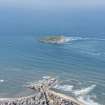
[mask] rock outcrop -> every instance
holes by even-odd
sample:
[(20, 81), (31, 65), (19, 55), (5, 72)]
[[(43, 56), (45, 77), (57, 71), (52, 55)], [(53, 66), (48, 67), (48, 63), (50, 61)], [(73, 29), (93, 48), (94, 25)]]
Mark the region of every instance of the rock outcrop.
[(64, 44), (66, 41), (64, 36), (62, 35), (58, 36), (51, 36), (45, 37), (41, 39), (40, 38), (40, 42), (53, 44)]
[(84, 104), (71, 97), (64, 95), (60, 93), (55, 92), (50, 88), (54, 87), (52, 86), (56, 84), (57, 80), (53, 78), (54, 79), (50, 78), (49, 79), (45, 79), (41, 81), (40, 81), (37, 83), (33, 83), (27, 86), (29, 88), (35, 90), (35, 91), (34, 95), (29, 96), (25, 97), (11, 98), (1, 98), (0, 101), (0, 105), (84, 105)]

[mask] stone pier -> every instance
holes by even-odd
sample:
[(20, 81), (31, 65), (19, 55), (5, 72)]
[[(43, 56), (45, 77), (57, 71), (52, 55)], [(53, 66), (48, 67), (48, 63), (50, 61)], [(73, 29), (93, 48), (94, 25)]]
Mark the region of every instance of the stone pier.
[(48, 78), (50, 79), (45, 79), (41, 81), (40, 81), (37, 83), (33, 83), (27, 86), (29, 88), (35, 90), (35, 93), (33, 95), (25, 97), (11, 98), (1, 98), (0, 101), (0, 105), (86, 105), (82, 103), (73, 98), (60, 93), (58, 93), (50, 89), (54, 86), (52, 85), (55, 85), (57, 81), (57, 80), (53, 78)]

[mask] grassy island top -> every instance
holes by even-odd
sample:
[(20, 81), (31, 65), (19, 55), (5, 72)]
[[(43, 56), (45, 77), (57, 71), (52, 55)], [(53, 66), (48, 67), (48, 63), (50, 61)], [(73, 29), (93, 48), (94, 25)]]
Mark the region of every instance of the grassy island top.
[(57, 42), (65, 39), (66, 38), (62, 35), (58, 36), (48, 36), (41, 39), (40, 41), (49, 42)]

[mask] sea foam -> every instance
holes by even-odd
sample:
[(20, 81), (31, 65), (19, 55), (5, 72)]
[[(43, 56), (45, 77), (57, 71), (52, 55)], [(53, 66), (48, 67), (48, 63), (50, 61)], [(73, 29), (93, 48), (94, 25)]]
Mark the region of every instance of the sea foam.
[(101, 105), (99, 103), (94, 101), (95, 100), (91, 99), (91, 96), (87, 95), (89, 96), (81, 96), (77, 98), (79, 101), (85, 103), (85, 105)]
[(2, 79), (1, 78), (0, 83), (3, 83), (5, 81)]
[[(99, 103), (94, 100), (93, 99), (91, 95), (88, 94), (93, 90), (95, 90), (93, 89), (97, 86), (96, 85), (92, 85), (86, 88), (83, 88), (79, 90), (76, 90), (73, 92), (79, 101), (85, 103), (85, 105), (101, 105)], [(96, 98), (96, 97), (95, 96), (95, 98)]]
[(73, 89), (73, 86), (71, 85), (55, 85), (54, 88), (60, 90), (65, 91), (69, 91), (70, 93)]
[(69, 41), (73, 41), (82, 40), (88, 40), (90, 38), (78, 37), (65, 37), (65, 40)]
[(73, 93), (77, 96), (86, 95), (92, 91), (96, 86), (97, 85), (93, 85), (89, 86), (89, 87), (78, 90), (75, 90)]
[(72, 36), (74, 37), (70, 36), (72, 37), (65, 37), (65, 42), (76, 41), (83, 40), (87, 40), (100, 41), (105, 41), (105, 39), (103, 38), (96, 38), (84, 37), (78, 37)]
[(49, 76), (44, 76), (41, 78), (46, 79), (52, 78)]

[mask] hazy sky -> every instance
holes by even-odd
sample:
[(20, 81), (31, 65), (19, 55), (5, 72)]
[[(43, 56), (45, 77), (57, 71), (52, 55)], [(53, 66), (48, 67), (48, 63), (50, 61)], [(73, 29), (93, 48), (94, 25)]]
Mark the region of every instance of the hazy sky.
[(10, 6), (19, 7), (28, 8), (43, 9), (48, 9), (63, 8), (94, 8), (105, 7), (105, 0), (0, 0), (0, 6)]

